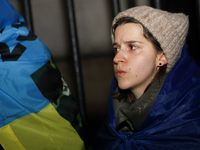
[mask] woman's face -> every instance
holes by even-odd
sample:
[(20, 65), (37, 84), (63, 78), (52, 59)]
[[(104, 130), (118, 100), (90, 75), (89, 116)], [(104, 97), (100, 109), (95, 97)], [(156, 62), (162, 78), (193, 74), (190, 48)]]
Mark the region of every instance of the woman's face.
[(159, 62), (159, 53), (157, 54), (151, 42), (148, 41), (143, 35), (143, 29), (141, 25), (133, 23), (127, 23), (117, 27), (115, 31), (113, 47), (116, 52), (116, 54), (113, 60), (114, 66), (115, 76), (118, 82), (118, 84), (119, 88), (124, 90), (127, 89), (131, 90), (137, 99), (144, 93), (144, 91), (150, 82), (152, 81), (158, 70)]

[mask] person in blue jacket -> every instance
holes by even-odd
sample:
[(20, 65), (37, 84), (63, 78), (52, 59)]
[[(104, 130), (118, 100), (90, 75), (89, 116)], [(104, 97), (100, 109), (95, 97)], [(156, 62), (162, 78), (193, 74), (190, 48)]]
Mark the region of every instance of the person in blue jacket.
[(188, 55), (188, 47), (185, 43), (188, 31), (189, 24), (188, 17), (182, 13), (172, 13), (147, 6), (138, 6), (124, 11), (120, 13), (114, 18), (112, 26), (112, 39), (115, 55), (113, 62), (115, 76), (112, 83), (109, 100), (109, 112), (96, 138), (95, 149), (104, 150), (109, 150), (113, 149), (122, 150), (144, 150), (148, 149), (152, 150), (195, 149), (200, 149), (200, 69), (195, 63), (194, 59)]

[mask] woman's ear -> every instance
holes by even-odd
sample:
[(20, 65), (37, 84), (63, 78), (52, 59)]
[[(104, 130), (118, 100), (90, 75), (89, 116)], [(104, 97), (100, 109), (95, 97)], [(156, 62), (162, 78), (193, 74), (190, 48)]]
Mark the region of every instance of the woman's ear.
[(157, 66), (160, 67), (166, 65), (168, 62), (166, 57), (164, 53), (162, 52), (161, 52), (157, 54)]

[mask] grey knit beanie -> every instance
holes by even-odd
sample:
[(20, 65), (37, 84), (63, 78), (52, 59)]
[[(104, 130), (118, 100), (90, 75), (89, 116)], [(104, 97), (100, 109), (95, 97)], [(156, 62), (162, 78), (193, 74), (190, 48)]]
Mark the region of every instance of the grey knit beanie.
[[(169, 72), (173, 67), (179, 59), (181, 55), (182, 49), (185, 43), (186, 37), (188, 32), (189, 22), (188, 17), (182, 13), (172, 13), (165, 11), (157, 9), (152, 8), (148, 6), (137, 6), (139, 7), (134, 7), (124, 11), (120, 13), (114, 18), (112, 26), (117, 22), (119, 18), (126, 17), (130, 17), (134, 18), (144, 25), (154, 37), (160, 44), (162, 49), (166, 56), (168, 61), (167, 68), (167, 72)], [(112, 41), (114, 41), (114, 38), (112, 34)]]

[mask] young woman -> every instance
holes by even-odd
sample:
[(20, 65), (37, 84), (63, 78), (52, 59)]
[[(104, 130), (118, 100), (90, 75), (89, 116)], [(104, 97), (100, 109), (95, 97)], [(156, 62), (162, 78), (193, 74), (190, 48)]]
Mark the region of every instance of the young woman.
[(181, 13), (171, 13), (145, 6), (139, 6), (124, 11), (118, 14), (113, 21), (112, 30), (112, 34), (113, 48), (116, 54), (113, 60), (115, 77), (111, 86), (111, 93), (109, 101), (109, 114), (101, 128), (97, 137), (96, 142), (95, 149), (145, 149), (198, 149), (200, 145), (200, 69), (195, 64), (194, 60), (187, 53), (187, 45), (184, 45), (188, 31), (189, 22), (188, 17)]

